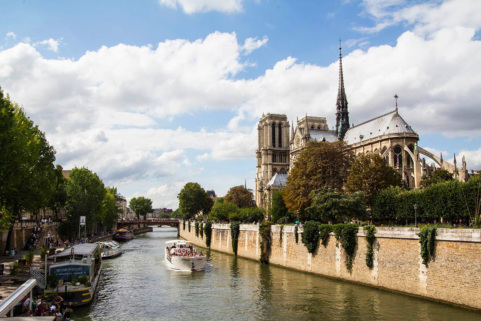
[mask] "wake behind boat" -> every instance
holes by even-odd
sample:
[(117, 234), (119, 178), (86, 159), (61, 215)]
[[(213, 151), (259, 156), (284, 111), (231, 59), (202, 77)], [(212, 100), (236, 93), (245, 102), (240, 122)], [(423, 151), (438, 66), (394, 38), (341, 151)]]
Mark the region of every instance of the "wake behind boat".
[(205, 255), (201, 252), (197, 252), (195, 248), (192, 246), (192, 242), (181, 240), (166, 241), (167, 245), (165, 251), (165, 261), (167, 265), (170, 269), (181, 271), (189, 271), (193, 272), (198, 271), (203, 271), (205, 268), (206, 259)]

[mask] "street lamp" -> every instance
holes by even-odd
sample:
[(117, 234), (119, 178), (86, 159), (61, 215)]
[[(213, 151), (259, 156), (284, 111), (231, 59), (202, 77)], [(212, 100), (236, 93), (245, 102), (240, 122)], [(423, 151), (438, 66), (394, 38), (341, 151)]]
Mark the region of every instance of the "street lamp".
[(415, 211), (415, 227), (417, 227), (417, 206), (416, 202), (413, 206)]

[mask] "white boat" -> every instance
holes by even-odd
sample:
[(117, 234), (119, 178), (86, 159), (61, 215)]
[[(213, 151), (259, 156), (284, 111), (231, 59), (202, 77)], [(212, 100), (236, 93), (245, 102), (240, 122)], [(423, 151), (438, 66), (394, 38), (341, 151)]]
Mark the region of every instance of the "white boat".
[(119, 256), (123, 254), (123, 250), (121, 248), (119, 243), (115, 241), (111, 240), (113, 241), (109, 241), (97, 242), (100, 246), (102, 250), (101, 254), (102, 258), (102, 259), (106, 259), (113, 258)]
[(205, 269), (206, 257), (202, 252), (197, 252), (197, 250), (193, 247), (192, 242), (181, 240), (166, 241), (165, 256), (165, 261), (168, 267), (173, 270), (194, 272), (197, 271), (202, 271)]

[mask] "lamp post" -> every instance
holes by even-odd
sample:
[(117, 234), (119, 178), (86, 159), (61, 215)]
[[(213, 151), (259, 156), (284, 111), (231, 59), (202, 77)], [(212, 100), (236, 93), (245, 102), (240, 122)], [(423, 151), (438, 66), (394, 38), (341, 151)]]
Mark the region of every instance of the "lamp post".
[(413, 206), (415, 211), (415, 227), (417, 227), (417, 206), (416, 202)]

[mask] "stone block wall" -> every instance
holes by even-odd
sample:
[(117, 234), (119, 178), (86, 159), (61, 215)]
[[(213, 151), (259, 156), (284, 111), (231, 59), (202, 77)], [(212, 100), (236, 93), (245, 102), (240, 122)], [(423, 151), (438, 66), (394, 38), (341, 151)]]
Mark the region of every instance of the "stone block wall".
[[(281, 234), (281, 226), (272, 226), (272, 250), (269, 263), (289, 268), (406, 293), (481, 310), (481, 256), (481, 230), (467, 229), (437, 229), (435, 257), (427, 267), (422, 263), (418, 233), (420, 229), (410, 228), (377, 228), (376, 239), (374, 246), (374, 267), (371, 269), (366, 266), (365, 259), (367, 249), (365, 235), (361, 227), (357, 239), (357, 247), (354, 255), (352, 271), (348, 271), (345, 262), (346, 256), (341, 246), (337, 244), (335, 237), (332, 233), (325, 248), (321, 243), (315, 253), (309, 254), (299, 235), (299, 242), (295, 243), (294, 226), (284, 226)], [(240, 226), (240, 233), (238, 243), (238, 256), (255, 260), (260, 259), (260, 243), (258, 225), (249, 225), (245, 224)], [(211, 249), (233, 255), (232, 249), (230, 225), (213, 224)], [(199, 246), (205, 247), (205, 238), (195, 237), (195, 226), (192, 222), (191, 232), (189, 234), (187, 224), (185, 231), (180, 225), (180, 236)], [(299, 228), (299, 234), (303, 229)]]

